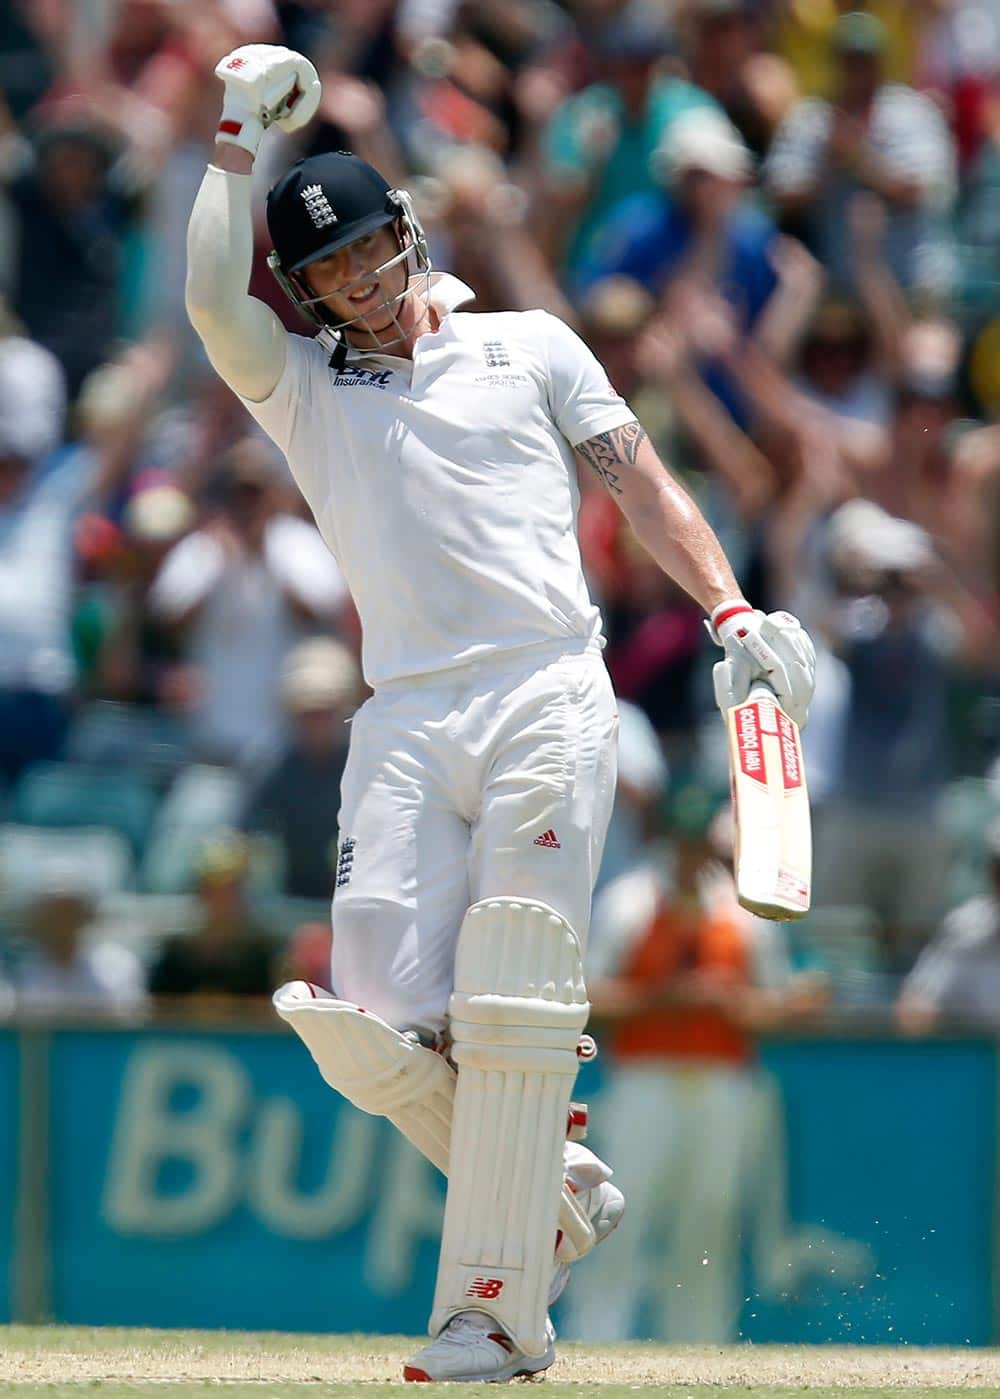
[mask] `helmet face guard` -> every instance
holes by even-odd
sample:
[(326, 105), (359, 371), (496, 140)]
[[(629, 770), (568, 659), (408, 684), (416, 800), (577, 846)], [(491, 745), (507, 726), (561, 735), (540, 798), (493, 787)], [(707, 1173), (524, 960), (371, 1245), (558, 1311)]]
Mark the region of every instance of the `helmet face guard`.
[[(429, 291), (432, 264), (424, 231), (414, 211), (410, 195), (404, 190), (390, 190), (386, 202), (396, 210), (396, 218), (388, 217), (381, 226), (393, 226), (399, 245), (398, 253), (338, 289), (338, 294), (347, 295), (358, 288), (374, 282), (380, 286), (383, 275), (402, 264), (409, 274), (401, 292), (385, 297), (370, 310), (345, 320), (336, 319), (326, 307), (327, 295), (317, 297), (309, 286), (306, 276), (310, 263), (329, 255), (321, 252), (289, 272), (284, 269), (277, 250), (272, 250), (267, 259), (268, 267), (285, 293), (301, 312), (321, 328), (321, 338), (332, 347), (335, 359), (342, 363), (350, 344), (346, 334), (353, 329), (359, 330), (373, 341), (371, 353), (389, 349), (405, 341), (409, 333), (400, 322), (396, 311), (411, 293), (426, 298)], [(384, 331), (373, 332), (368, 324), (369, 317), (386, 311), (396, 332), (392, 339), (383, 339)], [(423, 286), (414, 286), (414, 277), (423, 279)]]

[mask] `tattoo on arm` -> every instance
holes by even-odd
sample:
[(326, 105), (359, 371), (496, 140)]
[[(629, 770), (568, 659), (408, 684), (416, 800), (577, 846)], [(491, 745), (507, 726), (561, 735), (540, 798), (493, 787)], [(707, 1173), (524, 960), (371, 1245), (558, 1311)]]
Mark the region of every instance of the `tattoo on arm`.
[(622, 466), (634, 465), (640, 445), (646, 438), (646, 433), (636, 419), (621, 426), (593, 437), (577, 445), (575, 451), (588, 462), (610, 491), (617, 495), (623, 494), (619, 483)]

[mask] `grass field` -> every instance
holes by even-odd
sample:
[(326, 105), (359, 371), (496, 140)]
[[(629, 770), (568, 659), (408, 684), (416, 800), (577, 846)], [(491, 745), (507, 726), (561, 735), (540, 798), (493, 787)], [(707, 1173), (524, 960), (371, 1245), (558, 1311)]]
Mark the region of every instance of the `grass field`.
[[(51, 1327), (0, 1327), (0, 1393), (24, 1399), (206, 1399), (224, 1389), (226, 1399), (300, 1399), (310, 1396), (359, 1396), (369, 1399), (406, 1395), (413, 1399), (483, 1395), (482, 1386), (401, 1384), (401, 1363), (418, 1342), (406, 1337), (358, 1337)], [(619, 1399), (644, 1394), (676, 1399), (783, 1399), (787, 1396), (823, 1399), (996, 1399), (1000, 1391), (1000, 1351), (855, 1348), (710, 1347), (670, 1349), (645, 1344), (592, 1347), (565, 1345), (545, 1384), (553, 1399)]]

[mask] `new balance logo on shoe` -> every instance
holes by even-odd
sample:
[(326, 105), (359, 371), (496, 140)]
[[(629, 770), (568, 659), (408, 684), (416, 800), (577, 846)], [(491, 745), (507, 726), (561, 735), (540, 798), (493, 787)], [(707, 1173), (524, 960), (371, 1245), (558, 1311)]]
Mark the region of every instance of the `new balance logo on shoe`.
[(466, 1290), (466, 1296), (490, 1300), (494, 1300), (500, 1296), (504, 1286), (504, 1280), (495, 1278), (476, 1276), (470, 1283)]
[(540, 836), (534, 840), (533, 844), (541, 847), (557, 849), (562, 848), (553, 829), (549, 829)]

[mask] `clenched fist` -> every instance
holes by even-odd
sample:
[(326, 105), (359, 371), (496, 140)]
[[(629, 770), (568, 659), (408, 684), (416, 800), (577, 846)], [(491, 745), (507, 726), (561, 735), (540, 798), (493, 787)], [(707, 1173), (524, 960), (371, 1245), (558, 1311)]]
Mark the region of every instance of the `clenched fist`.
[(214, 72), (225, 83), (225, 95), (217, 139), (241, 147), (255, 156), (264, 130), (273, 123), (288, 131), (299, 129), (315, 115), (321, 98), (321, 85), (315, 66), (303, 55), (282, 46), (251, 44), (236, 49), (220, 61)]

